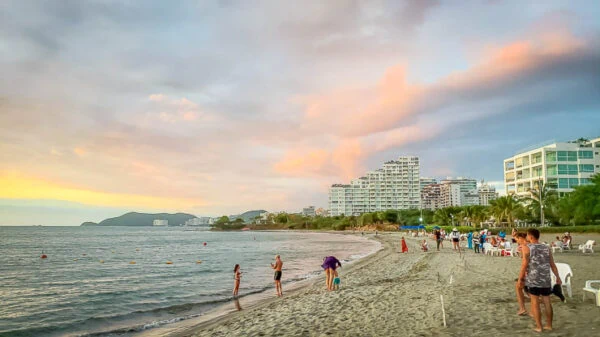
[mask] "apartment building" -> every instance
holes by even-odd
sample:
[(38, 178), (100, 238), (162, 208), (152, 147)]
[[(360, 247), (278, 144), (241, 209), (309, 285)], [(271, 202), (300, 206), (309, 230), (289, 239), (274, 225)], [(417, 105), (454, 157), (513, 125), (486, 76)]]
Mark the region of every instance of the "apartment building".
[(547, 187), (555, 189), (560, 196), (573, 191), (574, 187), (589, 183), (589, 179), (592, 175), (600, 173), (600, 138), (589, 140), (581, 140), (569, 142), (555, 142), (544, 144), (519, 151), (516, 155), (504, 160), (504, 178), (506, 194), (528, 195), (530, 189), (534, 189), (539, 182), (543, 182)]
[(478, 193), (479, 205), (486, 206), (490, 205), (490, 201), (494, 200), (498, 198), (498, 193), (496, 192), (495, 187), (492, 186), (486, 183), (482, 179), (480, 186), (479, 186), (477, 191)]
[(420, 181), (419, 177), (420, 169), (419, 158), (414, 156), (402, 156), (397, 159), (384, 163), (380, 169), (368, 172), (365, 176), (353, 180), (348, 184), (333, 184), (329, 191), (329, 208), (331, 216), (342, 215), (358, 215), (369, 212), (382, 211), (390, 209), (418, 209), (420, 205)]

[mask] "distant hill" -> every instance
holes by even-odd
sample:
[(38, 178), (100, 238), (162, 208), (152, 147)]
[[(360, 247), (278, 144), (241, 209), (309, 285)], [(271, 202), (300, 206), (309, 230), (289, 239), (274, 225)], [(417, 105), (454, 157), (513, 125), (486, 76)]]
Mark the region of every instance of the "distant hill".
[(243, 222), (245, 223), (249, 223), (253, 221), (254, 221), (255, 217), (260, 215), (260, 214), (268, 211), (263, 210), (252, 210), (243, 213), (239, 215), (235, 215), (229, 216), (230, 220), (233, 221), (238, 218), (240, 218), (245, 221)]
[(85, 222), (80, 225), (82, 226), (97, 226), (98, 224), (94, 222)]
[(183, 224), (188, 220), (196, 217), (195, 215), (180, 213), (173, 214), (163, 213), (153, 214), (130, 212), (118, 217), (110, 218), (104, 220), (97, 224), (90, 222), (85, 222), (80, 226), (153, 226), (153, 221), (158, 219), (161, 220), (168, 220), (169, 226), (178, 226), (179, 224)]

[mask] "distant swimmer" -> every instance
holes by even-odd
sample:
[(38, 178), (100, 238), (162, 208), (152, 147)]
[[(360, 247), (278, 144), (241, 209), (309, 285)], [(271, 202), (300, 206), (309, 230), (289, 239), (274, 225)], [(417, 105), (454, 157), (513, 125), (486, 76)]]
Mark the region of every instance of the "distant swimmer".
[(271, 263), (271, 267), (275, 270), (274, 275), (274, 281), (275, 283), (277, 296), (282, 296), (282, 288), (281, 284), (282, 270), (283, 263), (281, 260), (280, 255), (276, 255), (275, 258), (275, 264)]

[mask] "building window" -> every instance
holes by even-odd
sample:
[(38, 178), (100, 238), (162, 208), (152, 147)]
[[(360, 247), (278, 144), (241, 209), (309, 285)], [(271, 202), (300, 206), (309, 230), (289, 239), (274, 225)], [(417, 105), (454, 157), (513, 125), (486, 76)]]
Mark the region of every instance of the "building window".
[(572, 188), (576, 186), (579, 186), (579, 179), (577, 178), (569, 178), (569, 184), (570, 188)]
[(579, 151), (579, 153), (578, 154), (580, 159), (593, 159), (593, 152), (591, 151)]
[(547, 181), (547, 186), (550, 188), (554, 188), (555, 190), (558, 186), (558, 183), (557, 178), (549, 178)]
[(580, 164), (579, 167), (580, 172), (585, 173), (593, 173), (594, 171), (594, 165), (592, 164)]
[(558, 187), (561, 188), (569, 188), (569, 184), (568, 178), (561, 178), (559, 179), (558, 180)]
[(555, 151), (550, 151), (546, 152), (546, 161), (548, 161), (552, 162), (556, 161), (557, 156)]
[(553, 176), (557, 175), (557, 165), (547, 165), (546, 169), (548, 177), (549, 176)]
[(581, 178), (580, 181), (580, 185), (586, 185), (591, 184), (591, 180), (588, 178)]
[(558, 167), (558, 174), (570, 174), (570, 175), (574, 174), (578, 174), (578, 170), (577, 165), (573, 165), (559, 164)]

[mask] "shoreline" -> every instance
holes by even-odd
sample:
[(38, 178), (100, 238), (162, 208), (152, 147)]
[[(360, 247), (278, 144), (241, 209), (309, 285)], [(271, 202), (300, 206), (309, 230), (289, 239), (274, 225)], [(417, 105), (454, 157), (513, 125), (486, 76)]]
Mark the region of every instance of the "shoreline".
[[(271, 293), (271, 288), (259, 293), (244, 295), (239, 297), (237, 302), (243, 303), (237, 304), (235, 298), (229, 301), (207, 311), (198, 316), (167, 324), (141, 331), (129, 333), (129, 336), (142, 337), (148, 337), (167, 336), (171, 337), (188, 336), (194, 331), (198, 329), (202, 329), (223, 323), (252, 310), (256, 310), (269, 305), (278, 301), (296, 296), (302, 291), (314, 286), (319, 283), (324, 283), (325, 277), (321, 270), (318, 275), (310, 278), (283, 283), (284, 296), (280, 298)], [(378, 242), (377, 246), (365, 256), (361, 256), (349, 261), (344, 264), (347, 272), (351, 272), (355, 268), (374, 259), (377, 254), (385, 249), (385, 242), (374, 237), (372, 234), (368, 236), (361, 236), (360, 234), (343, 231), (334, 231), (304, 230), (303, 231), (318, 234), (325, 234), (348, 235), (361, 237), (367, 240), (372, 240)], [(291, 230), (262, 230), (259, 232), (287, 232)], [(237, 305), (241, 305), (242, 309), (238, 310)], [(356, 256), (353, 254), (348, 254), (349, 257)]]

